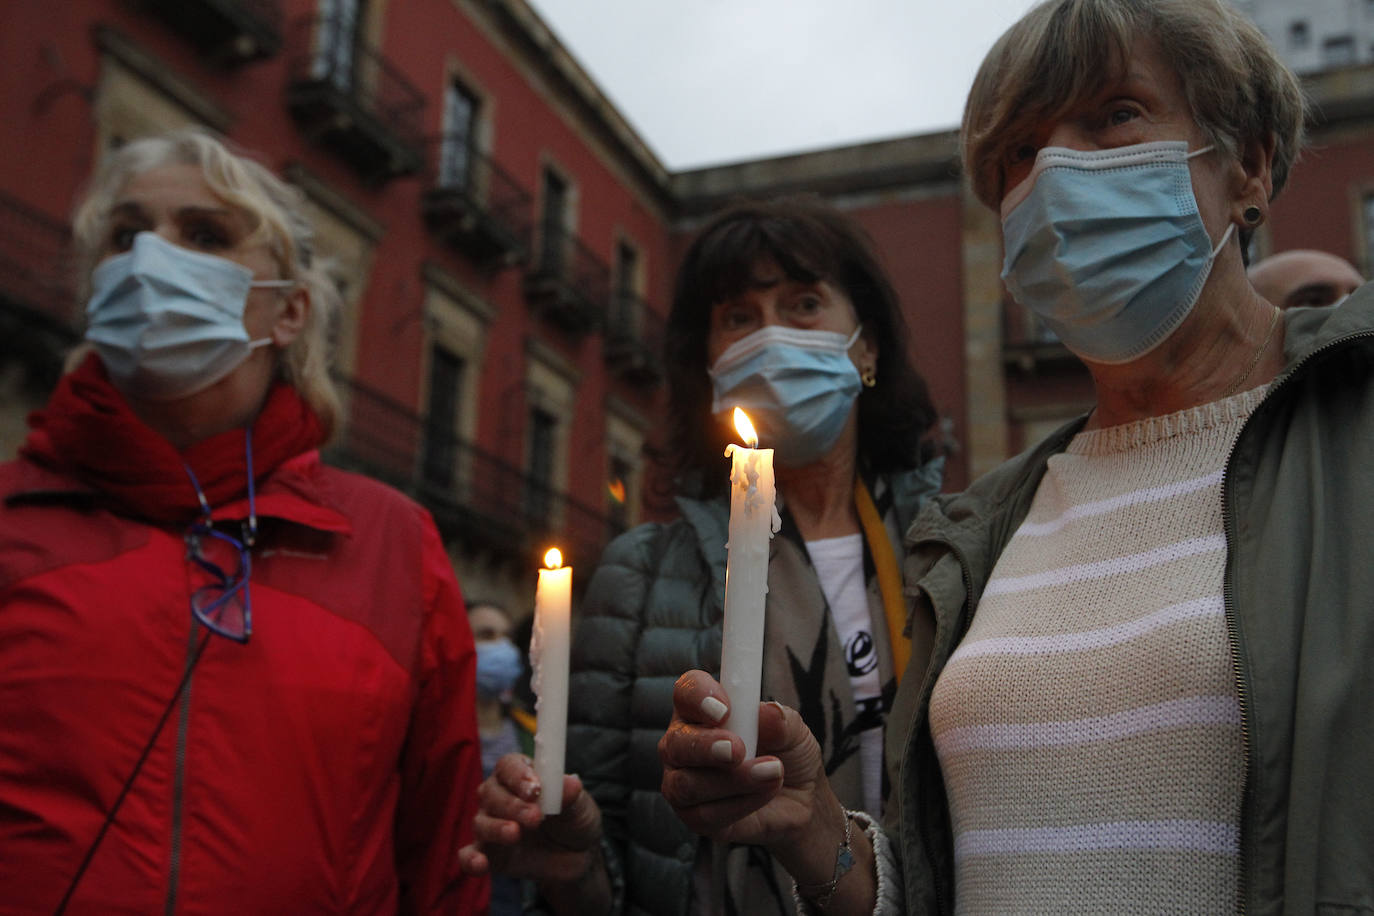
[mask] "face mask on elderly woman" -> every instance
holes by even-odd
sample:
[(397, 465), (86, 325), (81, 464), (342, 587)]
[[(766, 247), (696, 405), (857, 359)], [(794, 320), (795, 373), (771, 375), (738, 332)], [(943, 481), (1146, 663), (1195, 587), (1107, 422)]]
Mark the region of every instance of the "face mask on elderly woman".
[(129, 396), (158, 401), (182, 398), (211, 386), (241, 365), (255, 348), (271, 344), (271, 338), (250, 340), (243, 321), (248, 292), (253, 288), (295, 286), (291, 280), (254, 281), (252, 270), (226, 259), (176, 246), (151, 232), (139, 232), (128, 252), (111, 257), (97, 266), (92, 275), (92, 294), (88, 303), (86, 340), (94, 345), (115, 385)]
[(713, 414), (728, 423), (735, 407), (743, 408), (757, 427), (762, 445), (776, 449), (776, 461), (782, 466), (802, 466), (822, 458), (838, 439), (863, 383), (847, 352), (862, 331), (859, 327), (848, 337), (840, 333), (768, 325), (745, 336), (728, 347), (709, 370), (714, 389)]
[(1142, 357), (1168, 337), (1192, 311), (1217, 255), (1229, 239), (1233, 224), (1214, 247), (1197, 209), (1188, 160), (1211, 150), (1211, 146), (1189, 153), (1185, 142), (1165, 141), (1088, 151), (1046, 147), (1040, 151), (1030, 175), (1007, 195), (1001, 206), (1005, 255), (1002, 277), (1014, 298), (1044, 320), (1068, 348), (1083, 358), (1104, 363), (1123, 363)]

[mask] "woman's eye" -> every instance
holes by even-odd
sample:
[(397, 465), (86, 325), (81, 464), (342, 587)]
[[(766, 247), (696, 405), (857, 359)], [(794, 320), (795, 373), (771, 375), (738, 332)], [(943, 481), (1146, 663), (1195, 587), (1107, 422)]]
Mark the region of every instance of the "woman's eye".
[(1034, 144), (1028, 143), (1023, 143), (1011, 146), (1008, 155), (1008, 161), (1012, 164), (1021, 164), (1034, 160), (1038, 152)]
[(1108, 114), (1107, 121), (1110, 126), (1119, 126), (1133, 120), (1138, 116), (1134, 109), (1122, 107), (1113, 109)]
[(720, 323), (723, 329), (734, 330), (746, 326), (750, 319), (749, 313), (742, 309), (729, 309), (727, 308), (720, 313)]
[(186, 235), (188, 241), (197, 248), (219, 248), (226, 247), (229, 243), (228, 234), (220, 227), (209, 224), (201, 224), (188, 227)]
[(810, 315), (820, 310), (823, 304), (819, 296), (812, 295), (808, 295), (799, 298), (793, 305), (793, 310), (800, 314)]
[(130, 249), (139, 230), (135, 227), (125, 226), (115, 226), (111, 231), (109, 237), (109, 247), (111, 251), (124, 252)]

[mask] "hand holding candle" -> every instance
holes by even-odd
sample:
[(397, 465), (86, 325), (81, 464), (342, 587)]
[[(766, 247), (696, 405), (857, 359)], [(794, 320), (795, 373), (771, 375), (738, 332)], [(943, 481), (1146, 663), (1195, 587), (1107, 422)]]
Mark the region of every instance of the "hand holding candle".
[(758, 729), (757, 711), (760, 700), (768, 561), (768, 541), (781, 525), (776, 508), (772, 449), (757, 449), (757, 435), (746, 414), (737, 407), (734, 414), (736, 427), (747, 447), (730, 444), (724, 453), (732, 458), (730, 511), (722, 656), (720, 682), (730, 700), (730, 713), (726, 725), (743, 739), (746, 759), (755, 756)]
[(561, 809), (566, 743), (570, 644), (571, 567), (562, 567), (561, 551), (552, 547), (545, 555), (546, 569), (540, 570), (536, 594), (534, 623), (531, 642), (532, 686), (536, 696), (535, 772), (542, 788), (541, 811), (545, 814), (558, 814)]

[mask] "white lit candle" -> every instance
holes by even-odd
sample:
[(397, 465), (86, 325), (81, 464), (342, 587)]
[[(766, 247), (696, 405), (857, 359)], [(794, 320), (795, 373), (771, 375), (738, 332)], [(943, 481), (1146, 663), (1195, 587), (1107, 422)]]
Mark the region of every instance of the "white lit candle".
[(757, 712), (760, 701), (769, 541), (781, 524), (776, 508), (772, 449), (757, 449), (757, 436), (747, 415), (737, 407), (734, 414), (735, 425), (747, 447), (730, 444), (724, 453), (732, 458), (731, 488), (722, 655), (720, 683), (729, 697), (730, 714), (725, 724), (745, 741), (745, 759), (755, 756), (758, 729)]
[(546, 568), (539, 571), (531, 645), (532, 687), (536, 695), (537, 724), (535, 742), (534, 766), (541, 788), (541, 811), (545, 814), (557, 814), (561, 811), (566, 742), (570, 645), (571, 567), (562, 567), (561, 551), (552, 547), (545, 555)]

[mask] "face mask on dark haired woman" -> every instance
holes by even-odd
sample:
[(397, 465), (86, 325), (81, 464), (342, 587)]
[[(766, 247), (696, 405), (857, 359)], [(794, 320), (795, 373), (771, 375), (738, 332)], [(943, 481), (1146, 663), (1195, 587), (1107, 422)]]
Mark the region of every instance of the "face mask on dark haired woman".
[(251, 269), (221, 257), (181, 248), (148, 231), (137, 233), (130, 251), (105, 259), (92, 273), (92, 294), (88, 303), (86, 340), (93, 344), (116, 387), (129, 396), (155, 401), (172, 400), (201, 391), (228, 375), (248, 358), (253, 349), (273, 343), (270, 338), (250, 340), (243, 321), (247, 297), (251, 288), (295, 286), (294, 280), (254, 280)]
[(1030, 174), (1001, 203), (1005, 257), (1002, 277), (1014, 298), (1041, 318), (1071, 351), (1086, 359), (1104, 363), (1124, 363), (1143, 356), (1172, 334), (1191, 312), (1210, 273), (1214, 260), (1235, 227), (1231, 223), (1215, 247), (1201, 218), (1193, 191), (1189, 160), (1212, 149), (1208, 147), (1189, 153), (1183, 141), (1160, 141), (1087, 152), (1050, 146), (1040, 151)]
[(730, 423), (735, 406), (745, 410), (758, 431), (761, 445), (775, 449), (775, 460), (782, 466), (802, 466), (822, 458), (836, 443), (862, 386), (859, 374), (847, 351), (861, 333), (858, 327), (851, 335), (770, 325), (753, 332), (728, 347), (709, 370), (714, 392), (712, 412), (725, 423)]

